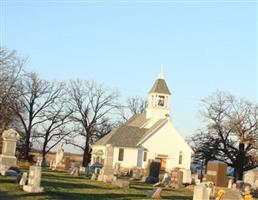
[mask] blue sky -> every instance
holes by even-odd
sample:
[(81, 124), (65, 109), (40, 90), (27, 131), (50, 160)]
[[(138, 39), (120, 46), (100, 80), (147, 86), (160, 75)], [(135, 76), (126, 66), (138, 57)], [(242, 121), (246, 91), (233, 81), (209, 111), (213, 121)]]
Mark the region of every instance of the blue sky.
[(173, 1), (153, 2), (135, 1), (131, 3), (127, 2), (79, 2), (75, 3), (67, 2), (51, 2), (21, 1), (2, 1), (2, 36), (3, 46), (12, 49), (16, 49), (21, 56), (28, 57), (27, 68), (38, 72), (42, 78), (61, 80), (66, 80), (78, 78), (98, 81), (111, 88), (119, 90), (123, 99), (132, 95), (146, 96), (160, 70), (160, 64), (164, 64), (164, 73), (169, 87), (172, 92), (171, 111), (172, 118), (176, 128), (186, 136), (193, 134), (201, 125), (198, 113), (201, 99), (218, 90), (228, 91), (237, 96), (244, 97), (257, 103), (257, 5), (256, 1), (214, 2), (198, 2), (185, 1), (181, 3)]

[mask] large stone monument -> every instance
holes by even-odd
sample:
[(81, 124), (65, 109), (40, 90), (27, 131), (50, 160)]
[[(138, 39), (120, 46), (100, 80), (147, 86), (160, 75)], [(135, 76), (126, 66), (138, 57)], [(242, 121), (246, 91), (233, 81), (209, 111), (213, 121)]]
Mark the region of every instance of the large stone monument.
[(114, 149), (112, 145), (111, 144), (107, 144), (106, 147), (104, 163), (104, 166), (101, 171), (98, 177), (99, 182), (100, 181), (107, 182), (112, 182), (117, 178), (114, 176), (113, 161)]
[(62, 165), (63, 164), (64, 154), (64, 150), (62, 146), (64, 145), (61, 145), (58, 149), (56, 153), (55, 164), (54, 165), (54, 169), (55, 169)]
[(207, 167), (206, 181), (211, 182), (213, 182), (215, 186), (222, 187), (227, 187), (227, 164), (224, 163), (219, 161), (209, 161)]
[(15, 130), (11, 129), (4, 131), (2, 135), (3, 144), (2, 149), (2, 153), (0, 156), (0, 173), (5, 176), (5, 172), (11, 167), (16, 167), (17, 162), (17, 158), (15, 157), (16, 147), (17, 139), (18, 141), (20, 137), (19, 135)]
[(29, 174), (28, 185), (24, 185), (23, 188), (24, 191), (32, 193), (38, 193), (43, 191), (43, 189), (44, 188), (40, 187), (41, 179), (41, 167), (39, 166), (30, 166)]

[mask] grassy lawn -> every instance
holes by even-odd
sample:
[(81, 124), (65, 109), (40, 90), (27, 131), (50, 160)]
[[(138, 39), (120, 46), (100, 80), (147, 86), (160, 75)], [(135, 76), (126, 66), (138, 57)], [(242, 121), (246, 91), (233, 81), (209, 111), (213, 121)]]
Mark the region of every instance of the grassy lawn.
[[(73, 177), (66, 173), (47, 171), (43, 171), (41, 184), (44, 188), (44, 192), (39, 194), (26, 193), (22, 191), (19, 187), (19, 185), (15, 184), (15, 177), (6, 177), (0, 176), (0, 199), (7, 200), (55, 200), (81, 200), (90, 199), (94, 200), (107, 199), (127, 199), (125, 200), (134, 199), (147, 199), (146, 197), (147, 191), (151, 190), (153, 186), (144, 183), (138, 182), (132, 182), (130, 189), (124, 189), (118, 188), (110, 184), (106, 184), (101, 182), (96, 181), (92, 181), (82, 177)], [(175, 190), (169, 189), (171, 190), (163, 190), (162, 195), (163, 199), (182, 200), (192, 200), (192, 191), (185, 189), (181, 189)]]

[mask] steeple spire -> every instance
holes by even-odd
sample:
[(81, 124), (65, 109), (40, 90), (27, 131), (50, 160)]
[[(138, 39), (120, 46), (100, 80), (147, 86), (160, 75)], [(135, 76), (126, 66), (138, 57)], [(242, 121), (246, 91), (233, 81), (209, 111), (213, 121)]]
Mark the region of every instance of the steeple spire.
[(156, 119), (153, 121), (166, 118), (169, 116), (169, 102), (171, 93), (170, 92), (166, 83), (163, 73), (163, 65), (161, 65), (160, 68), (161, 69), (160, 73), (151, 89), (148, 94), (148, 106), (146, 110), (146, 118), (151, 119)]
[(163, 68), (163, 64), (161, 64), (160, 67), (160, 73), (158, 77), (158, 79), (164, 79)]

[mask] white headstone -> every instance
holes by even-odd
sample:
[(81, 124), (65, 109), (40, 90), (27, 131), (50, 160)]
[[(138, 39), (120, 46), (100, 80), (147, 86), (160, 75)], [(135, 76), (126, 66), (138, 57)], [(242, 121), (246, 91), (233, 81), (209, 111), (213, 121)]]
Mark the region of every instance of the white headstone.
[(255, 186), (255, 183), (257, 179), (258, 169), (256, 168), (245, 172), (244, 175), (244, 183), (248, 183), (249, 184), (253, 187)]
[(16, 167), (17, 159), (15, 156), (16, 148), (16, 144), (20, 137), (18, 133), (14, 130), (13, 129), (9, 129), (9, 130), (4, 131), (2, 135), (3, 140), (2, 153), (0, 156), (0, 173), (5, 176), (5, 172), (11, 167)]
[(19, 185), (24, 186), (26, 183), (28, 174), (25, 172), (24, 172), (21, 179), (19, 183)]
[(29, 174), (28, 185), (24, 185), (23, 188), (24, 191), (32, 193), (38, 193), (43, 191), (43, 189), (44, 188), (40, 187), (41, 177), (41, 167), (39, 166), (30, 166)]
[(86, 168), (81, 166), (80, 165), (79, 172), (81, 174), (85, 174)]
[(102, 168), (101, 172), (98, 177), (98, 181), (109, 182), (111, 182), (115, 180), (117, 178), (114, 176), (113, 161), (114, 149), (112, 145), (108, 144), (107, 143), (106, 147), (104, 163), (104, 167)]
[(203, 185), (198, 185), (194, 187), (194, 189), (193, 200), (209, 200), (209, 195), (207, 190), (205, 186)]
[(228, 180), (228, 189), (232, 189), (232, 187), (234, 179), (232, 179), (232, 178)]
[(192, 180), (191, 174), (191, 170), (187, 169), (181, 169), (179, 170), (183, 172), (183, 176), (182, 183), (185, 184), (191, 184)]
[(55, 164), (54, 163), (54, 168), (56, 168), (62, 164), (64, 156), (64, 149), (62, 148), (62, 144), (58, 149), (56, 153)]

